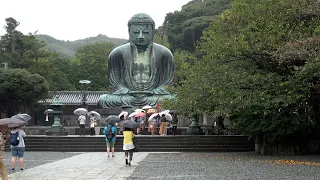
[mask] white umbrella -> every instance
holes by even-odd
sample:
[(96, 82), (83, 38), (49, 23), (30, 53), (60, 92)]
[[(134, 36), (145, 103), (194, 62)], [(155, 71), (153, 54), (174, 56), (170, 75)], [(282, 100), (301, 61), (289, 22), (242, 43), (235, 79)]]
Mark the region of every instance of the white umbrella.
[(87, 109), (83, 108), (77, 108), (74, 112), (75, 115), (82, 115), (83, 113), (83, 115), (88, 113)]
[(164, 114), (167, 121), (172, 121), (172, 116), (173, 115), (169, 114), (169, 111), (163, 111), (159, 113), (161, 117), (163, 114)]
[(134, 112), (129, 115), (130, 118), (133, 117), (138, 113), (141, 113), (139, 112)]
[(51, 109), (46, 109), (48, 110), (44, 110), (46, 111), (44, 113), (46, 114), (55, 112)]
[(148, 121), (152, 121), (153, 119), (154, 118), (159, 115), (161, 115), (159, 113), (155, 113), (153, 114), (149, 117)]
[(151, 109), (152, 107), (148, 105), (145, 106), (141, 108), (144, 110)]
[(118, 115), (119, 119), (121, 116), (125, 116), (124, 117), (125, 120), (128, 115), (128, 112), (127, 111), (123, 111)]
[(0, 125), (7, 125), (9, 127), (16, 127), (21, 126), (26, 124), (26, 121), (22, 120), (24, 119), (15, 118), (3, 118), (5, 119), (0, 119)]
[(25, 120), (23, 121), (27, 121), (31, 119), (31, 116), (27, 114), (17, 114), (13, 116), (10, 118), (15, 118)]
[(10, 118), (15, 119), (19, 119), (24, 121), (25, 123), (31, 119), (33, 118), (29, 115), (27, 114), (17, 114), (13, 116)]
[(88, 112), (89, 117), (92, 113), (93, 114), (95, 119), (98, 120), (102, 119), (101, 118), (101, 116), (98, 112), (94, 111), (89, 111), (91, 112)]
[(144, 112), (144, 110), (142, 109), (137, 109), (133, 112)]

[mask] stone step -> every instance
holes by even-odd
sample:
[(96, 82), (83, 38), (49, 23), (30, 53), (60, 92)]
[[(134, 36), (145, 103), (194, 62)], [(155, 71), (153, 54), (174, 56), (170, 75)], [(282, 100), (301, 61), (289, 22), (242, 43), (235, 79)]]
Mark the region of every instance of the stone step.
[[(137, 140), (141, 151), (148, 152), (166, 152), (170, 151), (179, 152), (211, 152), (215, 151), (220, 152), (227, 152), (252, 151), (254, 150), (254, 146), (253, 142), (248, 140), (248, 137), (244, 136), (238, 136), (233, 136), (137, 136)], [(106, 151), (106, 145), (104, 136), (56, 136), (29, 136), (25, 138), (26, 151), (52, 151), (75, 152), (99, 152)], [(123, 136), (118, 136), (115, 147), (117, 151), (122, 151)], [(6, 146), (8, 151), (9, 147), (10, 146)]]

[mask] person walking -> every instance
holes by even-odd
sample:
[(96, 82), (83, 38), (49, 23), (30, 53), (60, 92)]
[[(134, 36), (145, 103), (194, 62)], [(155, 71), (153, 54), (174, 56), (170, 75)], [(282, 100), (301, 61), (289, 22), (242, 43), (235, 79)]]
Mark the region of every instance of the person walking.
[(112, 152), (112, 157), (115, 157), (115, 153), (114, 155), (115, 150), (114, 146), (115, 146), (117, 130), (118, 129), (114, 126), (115, 125), (110, 123), (104, 128), (103, 133), (106, 137), (107, 154), (108, 158), (110, 157), (110, 149)]
[(7, 127), (3, 126), (0, 126), (0, 132), (1, 130), (0, 135), (0, 172), (2, 179), (3, 180), (8, 180), (8, 171), (6, 166), (3, 160), (3, 151), (5, 150), (5, 146), (6, 140), (7, 140), (9, 135), (5, 132), (7, 132)]
[(90, 114), (90, 126), (89, 124), (90, 128), (90, 133), (91, 137), (93, 135), (95, 135), (95, 131), (96, 121), (94, 117), (94, 114)]
[(23, 129), (20, 128), (22, 127), (16, 127), (11, 131), (10, 136), (10, 145), (12, 156), (11, 161), (11, 165), (12, 171), (15, 171), (16, 160), (19, 158), (20, 165), (20, 169), (23, 170), (24, 170), (24, 158), (23, 158), (25, 150), (25, 146), (24, 137), (26, 137), (26, 134)]
[(125, 161), (126, 165), (127, 165), (131, 166), (131, 162), (133, 157), (133, 149), (135, 148), (133, 142), (134, 132), (133, 134), (133, 129), (128, 128), (124, 128), (123, 137), (123, 149), (125, 152)]
[(85, 130), (86, 118), (84, 114), (81, 114), (78, 119), (79, 125), (79, 136), (83, 135), (84, 137)]
[(160, 128), (160, 130), (159, 134), (164, 136), (165, 134), (166, 136), (166, 126), (167, 122), (166, 119), (165, 114), (162, 114), (161, 117), (160, 122), (161, 120)]

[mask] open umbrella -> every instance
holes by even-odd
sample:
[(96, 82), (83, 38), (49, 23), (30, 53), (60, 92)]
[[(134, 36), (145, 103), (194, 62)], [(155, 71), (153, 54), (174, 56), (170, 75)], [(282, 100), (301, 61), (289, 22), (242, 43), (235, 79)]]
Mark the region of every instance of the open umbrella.
[(144, 112), (144, 110), (142, 109), (138, 109), (134, 110), (134, 112)]
[(89, 116), (93, 114), (95, 119), (97, 120), (101, 119), (101, 115), (97, 112), (95, 111), (92, 111), (88, 112), (88, 114)]
[(21, 126), (26, 124), (26, 121), (22, 120), (24, 119), (12, 118), (3, 118), (5, 119), (0, 119), (0, 125), (2, 125), (10, 127), (16, 127)]
[(47, 114), (55, 112), (51, 109), (48, 109), (44, 111), (44, 114)]
[(120, 122), (120, 127), (125, 128), (135, 129), (139, 127), (140, 127), (139, 124), (134, 121), (129, 120), (125, 120)]
[(148, 109), (147, 112), (147, 114), (152, 114), (157, 112), (157, 110), (155, 109)]
[(149, 117), (148, 121), (152, 121), (155, 117), (156, 119), (156, 116), (160, 115), (159, 116), (161, 115), (159, 113), (155, 113), (153, 114)]
[(125, 116), (124, 117), (125, 120), (128, 115), (128, 112), (127, 111), (123, 111), (118, 115), (119, 119), (121, 116)]
[(148, 105), (141, 108), (144, 110), (147, 110), (152, 108), (152, 107)]
[(138, 113), (140, 112), (133, 112), (127, 117), (131, 117), (129, 118), (133, 117)]
[(164, 111), (159, 113), (161, 117), (163, 114), (164, 114), (167, 121), (172, 121), (172, 115), (168, 113), (170, 112), (168, 111)]
[(75, 115), (83, 115), (88, 113), (87, 109), (83, 108), (77, 108), (74, 112)]
[(25, 122), (29, 121), (32, 117), (30, 115), (26, 114), (17, 114), (13, 116), (10, 118), (15, 119), (19, 119), (24, 121)]
[(135, 114), (134, 117), (141, 117), (145, 116), (145, 113), (143, 112), (139, 112)]
[(113, 124), (121, 121), (119, 117), (115, 115), (110, 115), (105, 119), (105, 123)]

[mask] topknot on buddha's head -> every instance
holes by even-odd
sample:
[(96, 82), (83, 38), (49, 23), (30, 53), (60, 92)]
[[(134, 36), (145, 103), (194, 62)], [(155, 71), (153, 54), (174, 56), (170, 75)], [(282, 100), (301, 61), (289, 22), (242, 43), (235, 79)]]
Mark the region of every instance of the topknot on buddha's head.
[(134, 15), (133, 15), (129, 21), (128, 20), (128, 25), (130, 28), (130, 25), (137, 24), (150, 24), (154, 26), (152, 27), (155, 27), (155, 23), (153, 19), (147, 14), (143, 13), (138, 13)]

